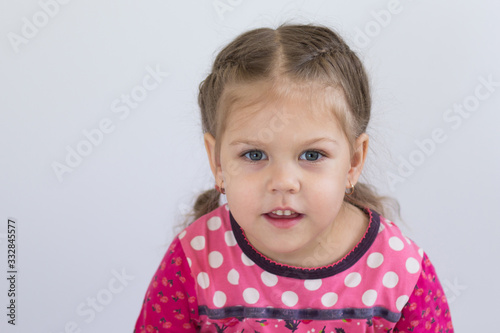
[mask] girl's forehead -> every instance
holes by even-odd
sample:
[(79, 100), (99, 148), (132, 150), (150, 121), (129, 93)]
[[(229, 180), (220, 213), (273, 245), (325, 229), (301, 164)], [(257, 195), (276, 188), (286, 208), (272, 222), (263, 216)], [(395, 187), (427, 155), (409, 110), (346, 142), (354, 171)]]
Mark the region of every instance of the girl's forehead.
[(254, 124), (265, 122), (269, 123), (279, 121), (314, 122), (321, 123), (327, 121), (332, 121), (337, 122), (337, 118), (340, 112), (346, 112), (346, 106), (345, 99), (342, 92), (339, 88), (315, 86), (287, 87), (278, 89), (264, 85), (259, 86), (253, 86), (246, 89), (243, 87), (234, 92), (231, 105), (228, 105), (226, 120), (226, 130), (234, 130)]
[[(222, 139), (224, 145), (232, 146), (238, 143), (251, 143), (257, 145), (270, 145), (276, 143), (284, 143), (288, 146), (302, 145), (314, 139), (323, 137), (338, 142), (343, 142), (345, 134), (340, 122), (328, 112), (315, 110), (301, 104), (294, 104), (292, 100), (288, 103), (274, 108), (272, 104), (260, 109), (255, 109), (253, 115), (249, 117), (243, 110), (238, 110), (238, 113), (231, 118)], [(244, 115), (239, 117), (238, 114)]]

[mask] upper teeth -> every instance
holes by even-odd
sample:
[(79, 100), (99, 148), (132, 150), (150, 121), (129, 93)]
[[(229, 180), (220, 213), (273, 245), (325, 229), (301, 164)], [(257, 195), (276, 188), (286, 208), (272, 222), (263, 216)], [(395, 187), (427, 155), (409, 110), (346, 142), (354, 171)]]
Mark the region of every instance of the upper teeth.
[(295, 214), (295, 212), (288, 210), (275, 210), (277, 211), (273, 211), (271, 212), (277, 215), (290, 215)]

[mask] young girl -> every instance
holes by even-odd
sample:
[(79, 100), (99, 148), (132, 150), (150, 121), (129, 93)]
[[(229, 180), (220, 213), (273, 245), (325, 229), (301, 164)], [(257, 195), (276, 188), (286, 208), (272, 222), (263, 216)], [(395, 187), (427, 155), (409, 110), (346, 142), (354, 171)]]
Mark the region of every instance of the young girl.
[[(369, 140), (366, 131), (370, 116), (371, 103), (367, 76), (359, 59), (336, 33), (323, 26), (285, 24), (276, 29), (255, 29), (239, 36), (219, 53), (210, 73), (200, 86), (199, 97), (206, 151), (217, 186), (198, 197), (194, 207), (194, 222), (177, 235), (160, 264), (147, 290), (134, 332), (453, 332), (449, 307), (433, 266), (421, 248), (405, 236), (388, 217), (388, 208), (369, 186), (358, 182), (366, 158)], [(219, 206), (220, 193), (226, 195), (227, 203)]]

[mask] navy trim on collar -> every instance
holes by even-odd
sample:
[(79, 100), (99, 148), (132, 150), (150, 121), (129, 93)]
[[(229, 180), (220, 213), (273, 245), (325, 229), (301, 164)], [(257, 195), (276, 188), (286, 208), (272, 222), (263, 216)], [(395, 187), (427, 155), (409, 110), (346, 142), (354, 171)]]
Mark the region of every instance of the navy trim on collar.
[(367, 208), (362, 208), (366, 214), (370, 217), (370, 221), (369, 226), (363, 238), (349, 254), (341, 260), (330, 265), (316, 268), (303, 268), (290, 266), (283, 264), (278, 264), (265, 258), (263, 254), (257, 252), (247, 240), (242, 229), (236, 221), (229, 210), (229, 213), (232, 229), (236, 240), (239, 246), (248, 258), (264, 270), (276, 275), (300, 279), (319, 279), (328, 277), (343, 272), (352, 266), (366, 253), (377, 237), (380, 224), (380, 215), (376, 212)]

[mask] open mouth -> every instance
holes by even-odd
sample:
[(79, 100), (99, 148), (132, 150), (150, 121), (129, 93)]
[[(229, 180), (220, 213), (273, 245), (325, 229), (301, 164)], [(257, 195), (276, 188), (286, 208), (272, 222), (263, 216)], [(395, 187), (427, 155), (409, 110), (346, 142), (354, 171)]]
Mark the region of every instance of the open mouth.
[(286, 229), (291, 228), (299, 223), (304, 215), (305, 214), (295, 213), (296, 212), (289, 214), (285, 215), (285, 214), (282, 215), (271, 212), (270, 213), (264, 214), (264, 216), (270, 224), (277, 228), (282, 229)]
[(295, 213), (285, 214), (277, 214), (272, 212), (265, 214), (272, 218), (279, 219), (291, 219), (299, 217), (299, 216), (303, 214), (293, 212)]

